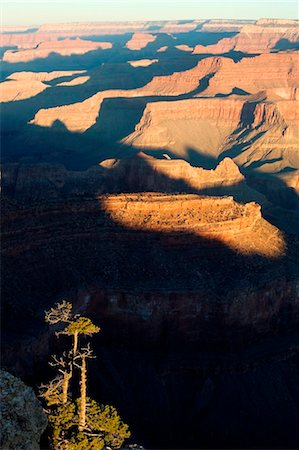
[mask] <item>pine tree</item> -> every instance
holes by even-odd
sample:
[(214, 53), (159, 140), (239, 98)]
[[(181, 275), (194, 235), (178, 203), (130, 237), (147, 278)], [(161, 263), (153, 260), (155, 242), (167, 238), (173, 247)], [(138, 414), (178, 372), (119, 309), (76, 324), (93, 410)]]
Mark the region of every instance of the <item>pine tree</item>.
[[(79, 336), (90, 336), (101, 331), (99, 327), (92, 323), (91, 319), (72, 313), (72, 304), (65, 300), (45, 313), (45, 321), (51, 325), (64, 324), (64, 328), (55, 335), (62, 334), (73, 337), (71, 351), (63, 353), (60, 357), (54, 355), (50, 364), (58, 373), (56, 377), (48, 383), (40, 386), (40, 396), (44, 398), (47, 405), (46, 409), (51, 430), (51, 436), (50, 441), (52, 449), (67, 450), (101, 450), (106, 444), (113, 448), (118, 448), (126, 438), (130, 437), (128, 426), (121, 419), (114, 407), (106, 405), (101, 405), (87, 396), (87, 385), (88, 379), (87, 360), (94, 357), (89, 342), (86, 347), (80, 347)], [(71, 382), (75, 370), (79, 370), (80, 386), (80, 397), (75, 399), (73, 393), (77, 389)]]
[(67, 325), (65, 329), (57, 334), (64, 334), (69, 336), (73, 336), (73, 355), (75, 356), (77, 352), (78, 347), (79, 335), (92, 336), (92, 334), (98, 333), (100, 331), (99, 327), (93, 324), (89, 318), (79, 316), (75, 318)]

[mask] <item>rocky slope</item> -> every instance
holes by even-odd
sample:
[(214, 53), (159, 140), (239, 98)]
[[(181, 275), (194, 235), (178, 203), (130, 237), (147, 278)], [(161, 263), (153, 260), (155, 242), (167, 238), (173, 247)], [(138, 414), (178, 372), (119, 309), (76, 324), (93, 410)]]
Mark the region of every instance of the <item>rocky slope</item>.
[(135, 131), (121, 142), (134, 147), (155, 150), (160, 149), (185, 159), (190, 159), (189, 151), (192, 149), (195, 164), (200, 164), (203, 157), (217, 159), (221, 154), (233, 157), (237, 164), (249, 169), (257, 164), (260, 170), (267, 172), (278, 172), (288, 167), (294, 169), (299, 168), (298, 149), (298, 115), (297, 100), (283, 100), (272, 102), (266, 99), (258, 101), (250, 98), (205, 99), (201, 98), (168, 102), (147, 103), (140, 121), (135, 127)]
[(79, 172), (68, 171), (62, 166), (40, 165), (20, 165), (16, 164), (6, 165), (2, 168), (2, 182), (3, 192), (9, 196), (13, 195), (14, 199), (21, 202), (51, 200), (62, 197), (75, 195), (82, 196), (87, 195), (91, 196), (106, 193), (139, 192), (176, 192), (180, 191), (184, 192), (215, 195), (232, 195), (236, 200), (244, 202), (255, 201), (266, 206), (267, 200), (263, 195), (252, 189), (246, 184), (244, 176), (240, 172), (236, 164), (231, 159), (226, 158), (213, 170), (207, 170), (192, 166), (184, 160), (171, 160), (166, 157), (159, 159), (140, 153), (135, 156), (122, 159), (109, 159), (104, 161), (97, 167), (93, 167), (85, 171)]
[[(33, 58), (42, 50), (75, 46), (80, 54), (56, 54), (20, 62), (3, 61), (2, 105), (3, 117), (2, 223), (3, 335), (3, 362), (34, 385), (47, 378), (46, 354), (57, 350), (43, 319), (44, 310), (63, 298), (71, 299), (76, 308), (101, 326), (103, 332), (93, 340), (98, 359), (90, 363), (90, 387), (95, 398), (117, 406), (134, 433), (134, 440), (152, 448), (296, 448), (298, 408), (298, 341), (296, 333), (299, 319), (298, 277), (298, 150), (298, 62), (296, 22), (271, 20), (249, 21), (194, 20), (188, 21), (45, 25), (36, 30), (13, 30), (1, 36), (6, 45), (18, 45), (17, 51), (5, 54)], [(110, 48), (81, 52), (102, 42), (111, 42)]]
[[(260, 276), (259, 281), (266, 288), (271, 271), (281, 271), (277, 281), (283, 289), (281, 298), (276, 296), (276, 305), (270, 314), (274, 314), (277, 308), (285, 307), (292, 298), (292, 284), (285, 284), (284, 255), (285, 241), (279, 231), (262, 219), (259, 207), (254, 204), (238, 205), (230, 198), (201, 198), (195, 195), (184, 196), (180, 195), (127, 194), (114, 197), (98, 197), (94, 199), (70, 200), (66, 203), (55, 201), (28, 206), (8, 202), (4, 209), (5, 213), (2, 244), (4, 275), (8, 277), (6, 285), (8, 298), (18, 298), (18, 291), (13, 292), (10, 280), (12, 268), (17, 269), (24, 300), (27, 289), (32, 290), (31, 300), (45, 292), (52, 296), (60, 284), (60, 290), (78, 284), (73, 277), (78, 269), (86, 283), (104, 285), (108, 288), (126, 286), (130, 289), (171, 291), (175, 285), (180, 289), (197, 291), (196, 297), (216, 300), (222, 290), (227, 293), (227, 303), (238, 301), (239, 295), (245, 295), (241, 309), (248, 327), (248, 302), (252, 302), (251, 284), (258, 266), (265, 276)], [(235, 313), (240, 314), (239, 307), (230, 305), (226, 324), (226, 318), (220, 319), (229, 334), (230, 323), (236, 321)], [(60, 283), (52, 288), (48, 284), (48, 277), (56, 276), (58, 270)], [(240, 274), (230, 278), (235, 263)], [(296, 301), (290, 306), (296, 319)], [(261, 325), (257, 315), (257, 326), (267, 327), (266, 322)], [(184, 267), (179, 255), (184, 251)], [(128, 277), (128, 270), (134, 272), (134, 278)], [(244, 274), (257, 265), (252, 274)], [(62, 267), (72, 267), (71, 273)], [(186, 303), (186, 315), (190, 307)]]
[[(27, 374), (33, 373), (36, 362), (40, 366), (49, 344), (49, 337), (43, 325), (43, 311), (56, 300), (67, 297), (82, 311), (100, 325), (104, 331), (94, 345), (99, 360), (91, 370), (90, 388), (100, 398), (119, 406), (125, 413), (138, 440), (142, 438), (153, 448), (162, 445), (193, 447), (200, 437), (203, 447), (224, 443), (242, 444), (245, 440), (251, 444), (294, 443), (294, 411), (288, 405), (296, 402), (293, 357), (298, 347), (293, 335), (299, 319), (299, 299), (296, 293), (296, 244), (264, 220), (257, 204), (239, 204), (226, 197), (209, 198), (193, 195), (131, 194), (92, 196), (82, 187), (81, 192), (74, 173), (72, 194), (63, 178), (63, 171), (47, 171), (47, 177), (38, 175), (37, 168), (24, 168), (11, 172), (11, 178), (19, 181), (13, 187), (4, 182), (2, 225), (2, 274), (4, 286), (2, 307), (5, 315), (3, 359), (7, 365)], [(211, 429), (218, 417), (219, 403), (225, 406), (225, 426), (219, 426), (220, 436), (211, 439), (205, 429)], [(246, 402), (246, 393), (262, 405), (263, 421), (257, 422), (256, 409)], [(239, 421), (239, 401), (256, 429), (252, 436), (246, 421)], [(280, 434), (265, 438), (265, 431), (274, 421)], [(146, 403), (150, 419), (145, 420), (143, 414), (135, 413)], [(282, 425), (282, 419), (270, 412), (283, 410), (287, 421)], [(231, 393), (229, 403), (224, 399), (228, 388)], [(263, 397), (255, 387), (257, 382), (262, 387)], [(189, 409), (188, 419), (179, 404)], [(285, 391), (286, 378), (293, 391)], [(41, 192), (48, 193), (44, 199), (38, 198)], [(172, 437), (174, 429), (179, 423), (178, 432)], [(89, 170), (86, 182), (93, 176)], [(198, 429), (197, 422), (206, 424)]]
[(39, 444), (41, 436), (47, 425), (47, 419), (40, 403), (34, 394), (33, 389), (27, 386), (19, 379), (5, 371), (1, 370), (0, 375), (1, 399), (0, 405), (1, 421), (0, 446), (4, 450), (28, 450), (29, 448), (33, 450), (40, 450)]

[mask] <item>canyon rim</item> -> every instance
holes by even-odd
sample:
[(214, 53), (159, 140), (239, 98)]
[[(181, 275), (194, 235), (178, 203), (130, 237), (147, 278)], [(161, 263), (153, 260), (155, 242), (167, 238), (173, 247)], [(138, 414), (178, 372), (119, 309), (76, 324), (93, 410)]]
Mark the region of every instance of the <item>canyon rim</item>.
[[(62, 353), (66, 337), (55, 339), (55, 332), (44, 322), (44, 312), (65, 298), (72, 303), (75, 313), (85, 316), (101, 327), (101, 333), (91, 339), (97, 358), (88, 362), (88, 394), (99, 402), (115, 406), (132, 431), (127, 446), (139, 444), (148, 449), (296, 449), (299, 442), (299, 361), (298, 356), (299, 276), (299, 21), (285, 18), (232, 19), (200, 18), (200, 8), (196, 19), (142, 20), (54, 21), (28, 25), (1, 25), (1, 183), (2, 365), (9, 390), (17, 386), (19, 404), (27, 403), (20, 393), (29, 391), (19, 378), (38, 393), (38, 386), (53, 375), (47, 363), (50, 355)], [(33, 449), (46, 425), (43, 415), (36, 418)], [(50, 424), (41, 437), (40, 448), (49, 448)], [(30, 400), (39, 413), (40, 406), (30, 390)], [(5, 412), (15, 395), (7, 391)], [(5, 427), (13, 436), (15, 421)], [(7, 434), (3, 442), (15, 442)]]

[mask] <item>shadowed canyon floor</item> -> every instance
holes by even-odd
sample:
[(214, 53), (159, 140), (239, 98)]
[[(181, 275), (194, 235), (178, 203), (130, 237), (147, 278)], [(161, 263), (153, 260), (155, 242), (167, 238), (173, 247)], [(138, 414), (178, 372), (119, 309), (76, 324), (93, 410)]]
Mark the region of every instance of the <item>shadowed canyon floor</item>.
[(98, 359), (90, 363), (90, 389), (96, 398), (115, 405), (134, 433), (132, 439), (148, 448), (297, 448), (298, 438), (299, 394), (298, 336), (299, 306), (298, 286), (299, 210), (298, 21), (265, 19), (256, 21), (204, 20), (120, 23), (50, 24), (31, 29), (10, 27), (2, 31), (2, 81), (0, 85), (2, 132), (2, 310), (4, 315), (2, 353), (4, 367), (33, 386), (50, 376), (46, 363), (49, 354), (60, 349), (43, 321), (44, 310), (63, 298), (69, 298), (77, 309), (103, 328), (94, 345)]

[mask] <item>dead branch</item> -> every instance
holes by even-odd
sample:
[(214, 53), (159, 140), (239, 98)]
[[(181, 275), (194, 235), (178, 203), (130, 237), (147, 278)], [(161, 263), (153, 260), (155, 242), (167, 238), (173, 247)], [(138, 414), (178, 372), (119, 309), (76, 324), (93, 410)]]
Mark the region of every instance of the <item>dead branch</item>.
[(72, 317), (72, 304), (68, 302), (64, 299), (61, 303), (57, 303), (54, 307), (47, 311), (45, 311), (45, 321), (51, 325), (56, 324), (60, 322), (68, 323), (71, 321)]

